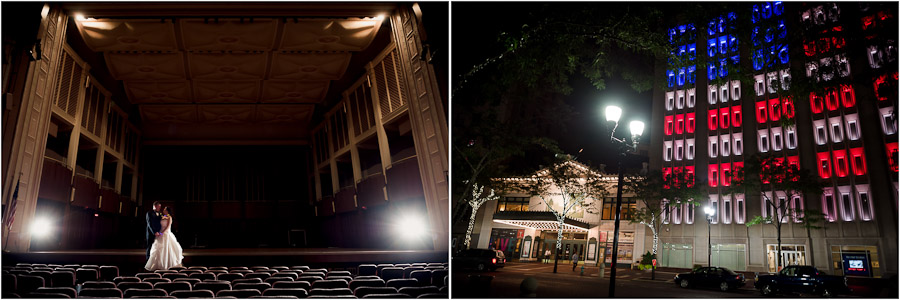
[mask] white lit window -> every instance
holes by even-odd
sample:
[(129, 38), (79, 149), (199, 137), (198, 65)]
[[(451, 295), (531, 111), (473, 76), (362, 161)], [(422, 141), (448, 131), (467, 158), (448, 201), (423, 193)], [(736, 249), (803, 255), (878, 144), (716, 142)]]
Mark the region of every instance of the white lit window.
[(896, 117), (894, 115), (894, 107), (892, 106), (890, 107), (886, 107), (879, 110), (881, 117), (881, 122), (883, 130), (886, 135), (892, 135), (897, 133), (898, 126)]
[(825, 127), (825, 120), (813, 120), (814, 126), (814, 133), (817, 145), (825, 145), (827, 142), (827, 135), (828, 137), (827, 131)]
[(859, 126), (858, 114), (851, 114), (844, 116), (846, 127), (848, 140), (849, 139), (854, 141), (859, 139), (861, 134)]
[(796, 224), (797, 223), (801, 222), (804, 215), (804, 205), (802, 197), (799, 195), (791, 195), (791, 201), (790, 206), (792, 218)]
[(883, 53), (877, 46), (873, 45), (868, 47), (867, 52), (868, 57), (870, 65), (873, 69), (877, 69), (882, 67), (884, 61), (883, 57), (884, 57)]
[(757, 96), (761, 96), (765, 94), (764, 75), (760, 74), (761, 75), (757, 75), (754, 77), (755, 81), (755, 91)]
[(834, 188), (828, 187), (823, 189), (822, 198), (822, 204), (823, 214), (825, 215), (825, 219), (830, 222), (833, 222), (837, 220), (837, 207), (835, 202), (836, 198), (834, 194)]
[(768, 130), (766, 129), (762, 129), (758, 131), (758, 145), (759, 151), (764, 153), (769, 151), (769, 146), (770, 148), (769, 141)]
[(836, 56), (835, 55), (835, 59), (834, 63), (836, 68), (837, 75), (841, 77), (848, 77), (850, 74), (850, 66), (848, 61), (845, 55), (841, 54), (840, 54)]
[(791, 78), (790, 72), (789, 69), (785, 69), (780, 71), (781, 85), (783, 90), (787, 90), (790, 88)]
[(709, 222), (712, 224), (717, 224), (718, 222), (718, 218), (721, 213), (720, 212), (718, 203), (719, 197), (719, 195), (715, 194), (710, 194), (709, 197), (709, 206), (713, 209), (715, 213), (712, 218), (713, 219)]
[(729, 195), (723, 195), (721, 196), (722, 204), (722, 212), (721, 210), (722, 218), (722, 222), (725, 224), (731, 224), (732, 220), (733, 213), (732, 209), (733, 209), (732, 205), (731, 196)]
[(767, 81), (767, 89), (769, 93), (775, 93), (776, 91), (775, 87), (780, 81), (777, 72), (770, 72), (772, 73), (768, 73), (766, 77)]
[(838, 143), (842, 142), (843, 138), (843, 130), (842, 126), (841, 117), (836, 117), (829, 118), (831, 138), (833, 143)]
[(782, 148), (783, 143), (782, 134), (782, 128), (780, 127), (773, 127), (775, 128), (771, 128), (771, 132), (772, 150), (775, 151), (781, 151), (783, 147)]
[(730, 135), (728, 134), (724, 134), (719, 137), (720, 139), (721, 149), (720, 154), (721, 152), (721, 156), (726, 157), (730, 155), (731, 150), (731, 146)]
[(716, 136), (710, 136), (709, 138), (708, 145), (709, 157), (714, 158), (718, 156), (718, 149), (719, 151), (718, 144), (718, 137)]
[(774, 214), (774, 208), (772, 204), (777, 201), (773, 196), (773, 192), (763, 192), (763, 198), (761, 198), (762, 212), (762, 218), (769, 218), (776, 219), (776, 216)]
[(787, 213), (786, 208), (790, 205), (787, 199), (788, 199), (787, 194), (783, 191), (775, 191), (775, 202), (776, 208), (775, 206), (776, 211), (775, 218), (779, 221), (783, 223), (788, 222), (788, 217), (784, 214)]
[(860, 184), (856, 185), (857, 197), (857, 206), (859, 209), (859, 213), (861, 220), (866, 221), (870, 221), (874, 219), (873, 206), (870, 196), (868, 184)]
[(669, 207), (669, 200), (663, 198), (660, 204), (661, 206), (661, 214), (662, 222), (665, 224), (669, 224), (670, 220)]
[(684, 141), (682, 140), (676, 140), (674, 141), (675, 147), (675, 159), (676, 161), (680, 161), (683, 159), (684, 155)]
[(735, 218), (735, 223), (740, 224), (744, 224), (746, 216), (746, 206), (744, 198), (744, 194), (735, 194), (735, 213), (734, 220)]
[(685, 158), (688, 160), (692, 160), (694, 159), (695, 151), (695, 139), (691, 138), (693, 139), (689, 139), (685, 140), (685, 147), (686, 149), (685, 154)]
[(682, 220), (682, 214), (681, 205), (677, 204), (671, 204), (670, 207), (671, 211), (672, 223), (677, 224), (681, 224)]
[(685, 92), (682, 90), (678, 90), (680, 91), (676, 91), (676, 109), (682, 109), (684, 108), (685, 100)]
[(808, 62), (806, 65), (806, 73), (808, 78), (816, 78), (817, 82), (819, 80), (818, 75), (818, 64), (815, 62)]
[(687, 100), (686, 104), (688, 108), (692, 108), (695, 106), (696, 102), (696, 90), (697, 89), (693, 88), (687, 90)]
[(672, 161), (674, 154), (673, 142), (671, 141), (664, 141), (664, 161)]
[(729, 87), (726, 83), (726, 85), (720, 86), (720, 102), (722, 103), (726, 103), (729, 99)]
[(841, 219), (844, 221), (853, 221), (855, 212), (854, 202), (852, 199), (852, 195), (851, 186), (838, 186), (839, 194), (839, 198), (838, 200), (841, 213)]
[(694, 220), (694, 208), (693, 204), (689, 203), (685, 203), (683, 204), (684, 218), (684, 223), (687, 224), (693, 224)]
[(713, 85), (709, 85), (708, 87), (709, 95), (708, 100), (709, 104), (716, 104), (716, 103), (718, 99), (718, 92), (717, 87)]
[(733, 100), (735, 101), (740, 100), (741, 92), (740, 80), (734, 80), (732, 81), (731, 82), (731, 95)]
[(796, 149), (797, 145), (797, 140), (796, 127), (791, 126), (785, 129), (786, 145), (788, 149)]
[(673, 92), (666, 92), (666, 109), (667, 111), (671, 111), (674, 109), (675, 93)]
[(824, 81), (829, 81), (833, 79), (835, 75), (833, 67), (834, 66), (833, 57), (825, 57), (820, 60), (820, 66), (822, 67), (821, 74), (821, 79)]
[(738, 132), (740, 133), (734, 133), (732, 134), (733, 138), (733, 151), (734, 155), (742, 155), (743, 146), (743, 142), (742, 133)]

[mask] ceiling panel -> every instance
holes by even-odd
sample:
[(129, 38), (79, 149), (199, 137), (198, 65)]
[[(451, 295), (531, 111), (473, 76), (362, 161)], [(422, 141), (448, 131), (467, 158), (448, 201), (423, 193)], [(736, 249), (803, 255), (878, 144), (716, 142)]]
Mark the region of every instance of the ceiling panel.
[(261, 123), (299, 123), (304, 124), (308, 123), (314, 108), (312, 105), (259, 105), (257, 109), (257, 120)]
[(253, 79), (260, 80), (264, 78), (268, 60), (268, 54), (264, 52), (257, 53), (189, 53), (188, 57), (192, 79), (215, 80), (228, 80)]
[(142, 119), (146, 123), (173, 123), (178, 124), (197, 123), (198, 119), (197, 109), (197, 105), (141, 105), (139, 107)]
[(199, 121), (205, 123), (218, 124), (222, 123), (241, 124), (250, 124), (255, 122), (256, 105), (235, 105), (217, 104), (215, 105), (198, 105)]
[(343, 76), (350, 61), (351, 53), (274, 53), (269, 79), (300, 80), (336, 80)]
[(235, 81), (228, 80), (224, 81), (194, 81), (194, 92), (195, 98), (198, 103), (251, 103), (256, 102), (259, 97), (259, 81)]
[(138, 20), (127, 20), (107, 19), (99, 20), (87, 19), (76, 23), (88, 47), (97, 52), (108, 51), (176, 51), (177, 49), (174, 26), (171, 21), (162, 21), (158, 19)]
[(110, 70), (111, 75), (118, 80), (135, 80), (139, 81), (162, 80), (168, 81), (173, 80), (182, 80), (186, 79), (182, 55), (181, 53), (107, 53), (105, 57)]
[(190, 85), (188, 81), (129, 81), (124, 83), (126, 92), (133, 103), (139, 104), (162, 103), (190, 103), (192, 98)]
[(384, 18), (351, 18), (349, 19), (303, 19), (295, 21), (288, 20), (284, 25), (284, 35), (279, 50), (322, 51), (362, 51), (372, 42)]
[(322, 101), (326, 95), (328, 90), (330, 81), (303, 81), (281, 80), (268, 80), (263, 85), (261, 102), (266, 103), (318, 103)]
[(186, 51), (231, 50), (250, 50), (263, 51), (272, 50), (275, 45), (277, 29), (279, 25), (275, 19), (255, 19), (251, 20), (248, 18), (243, 20), (239, 19), (221, 20), (199, 19), (190, 19), (180, 20), (184, 47)]

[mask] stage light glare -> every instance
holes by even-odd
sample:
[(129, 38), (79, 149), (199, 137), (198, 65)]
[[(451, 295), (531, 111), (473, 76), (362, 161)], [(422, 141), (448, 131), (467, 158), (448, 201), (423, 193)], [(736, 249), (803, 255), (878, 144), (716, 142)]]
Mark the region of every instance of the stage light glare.
[(35, 237), (42, 238), (47, 236), (52, 230), (52, 224), (50, 220), (44, 217), (37, 217), (32, 223), (30, 228), (31, 234)]
[(422, 218), (416, 215), (412, 214), (405, 214), (402, 216), (400, 216), (395, 228), (398, 235), (405, 240), (411, 241), (416, 240), (420, 238), (426, 234), (427, 225)]
[(76, 13), (74, 16), (77, 21), (86, 21), (87, 19), (84, 15), (80, 13)]

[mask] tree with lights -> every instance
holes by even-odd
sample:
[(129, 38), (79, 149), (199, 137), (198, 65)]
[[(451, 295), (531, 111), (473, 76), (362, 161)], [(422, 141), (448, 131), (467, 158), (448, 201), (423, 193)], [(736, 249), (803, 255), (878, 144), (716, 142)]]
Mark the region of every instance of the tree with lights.
[(467, 201), (472, 210), (465, 238), (464, 244), (467, 249), (470, 247), (471, 234), (474, 228), (476, 217), (477, 212), (481, 206), (485, 203), (489, 201), (497, 200), (500, 196), (495, 194), (493, 189), (491, 189), (490, 194), (484, 197), (481, 197), (485, 186), (481, 186), (476, 183), (472, 192), (472, 198)]

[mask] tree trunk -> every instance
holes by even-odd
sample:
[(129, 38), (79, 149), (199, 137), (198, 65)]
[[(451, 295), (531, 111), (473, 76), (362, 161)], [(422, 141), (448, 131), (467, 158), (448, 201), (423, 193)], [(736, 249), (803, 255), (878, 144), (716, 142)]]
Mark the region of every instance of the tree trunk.
[[(658, 232), (654, 227), (650, 227), (653, 235), (653, 239), (652, 250), (653, 258), (655, 259), (657, 254), (658, 244), (659, 239), (658, 236)], [(655, 273), (656, 265), (652, 263), (651, 270), (651, 280), (655, 280)]]
[(809, 226), (806, 226), (807, 236), (808, 234), (809, 248), (809, 252), (808, 250), (809, 256), (809, 265), (814, 266), (815, 266), (814, 260), (813, 249), (813, 240), (811, 237), (811, 230)]
[(559, 257), (561, 250), (561, 245), (562, 235), (563, 237), (562, 229), (564, 222), (564, 217), (557, 216), (558, 224), (558, 235), (556, 247), (556, 256), (554, 262), (554, 273), (557, 273), (557, 269)]
[(476, 201), (475, 203), (469, 203), (472, 207), (472, 211), (469, 223), (465, 237), (464, 246), (465, 244), (466, 249), (470, 249), (471, 234), (473, 230), (476, 219), (477, 212), (483, 202)]
[(780, 272), (781, 268), (783, 265), (781, 250), (781, 231), (780, 220), (776, 220), (777, 224), (779, 224), (780, 225), (776, 225), (777, 235), (777, 259), (776, 272)]

